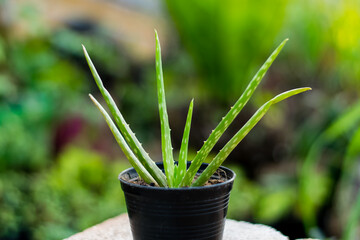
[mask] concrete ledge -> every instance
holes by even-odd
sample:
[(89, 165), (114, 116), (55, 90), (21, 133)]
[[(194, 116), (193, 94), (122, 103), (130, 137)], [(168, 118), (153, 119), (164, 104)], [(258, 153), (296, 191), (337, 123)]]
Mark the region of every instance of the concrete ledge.
[[(128, 217), (126, 213), (117, 217), (110, 219), (74, 235), (66, 239), (69, 240), (116, 240), (120, 239), (125, 240), (132, 240), (131, 232)], [(271, 227), (259, 224), (253, 224), (246, 222), (231, 220), (227, 219), (226, 221), (223, 240), (289, 240), (289, 238), (283, 235), (279, 232)]]

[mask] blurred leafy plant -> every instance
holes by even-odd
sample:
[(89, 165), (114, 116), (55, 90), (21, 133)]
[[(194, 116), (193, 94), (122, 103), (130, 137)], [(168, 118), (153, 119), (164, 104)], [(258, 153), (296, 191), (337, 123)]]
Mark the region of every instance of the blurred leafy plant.
[[(79, 92), (83, 87), (82, 82), (84, 78), (82, 71), (77, 68), (67, 60), (63, 59), (54, 51), (44, 39), (39, 38), (23, 41), (8, 41), (6, 49), (6, 64), (0, 77), (0, 82), (5, 81), (5, 84), (1, 84), (0, 91), (0, 134), (0, 171), (11, 169), (30, 171), (36, 171), (48, 165), (52, 147), (48, 145), (52, 140), (53, 129), (55, 121), (59, 120), (60, 116), (64, 116), (64, 110), (70, 108), (70, 103), (74, 104), (73, 99), (79, 97)], [(67, 94), (67, 100), (62, 99), (63, 94)]]
[[(344, 238), (347, 240), (354, 230), (354, 225), (355, 221), (359, 221), (358, 216), (358, 199), (354, 193), (353, 185), (349, 184), (354, 176), (351, 174), (353, 167), (357, 168), (356, 161), (360, 155), (359, 149), (360, 145), (360, 130), (359, 126), (360, 122), (360, 102), (356, 102), (337, 117), (317, 138), (312, 145), (303, 163), (299, 172), (299, 181), (300, 179), (298, 206), (306, 228), (309, 233), (314, 237), (322, 237), (321, 231), (317, 227), (317, 214), (319, 210), (328, 199), (335, 188), (338, 188), (337, 194), (340, 196), (331, 196), (338, 199), (337, 204), (342, 204), (341, 212), (342, 218), (349, 215), (348, 225), (345, 226), (345, 220), (342, 221), (345, 227)], [(331, 169), (330, 165), (338, 164), (341, 172), (341, 179), (331, 179)], [(331, 151), (331, 146), (338, 142), (346, 143), (342, 151)], [(354, 213), (349, 212), (349, 205), (354, 205)]]
[(182, 41), (193, 58), (198, 71), (202, 80), (201, 88), (207, 90), (211, 96), (223, 101), (227, 102), (237, 96), (239, 91), (244, 91), (253, 73), (257, 68), (259, 64), (265, 56), (263, 54), (272, 47), (283, 25), (285, 13), (287, 6), (287, 0), (278, 0), (271, 2), (262, 0), (255, 2), (250, 0), (240, 1), (229, 0), (221, 1), (212, 0), (208, 1), (194, 0), (190, 9), (184, 1), (178, 0), (168, 0), (165, 1), (171, 17), (174, 21)]
[(0, 174), (0, 228), (0, 238), (5, 240), (16, 239), (33, 239), (37, 240), (44, 239), (62, 239), (72, 235), (101, 221), (126, 211), (125, 201), (122, 194), (114, 194), (119, 187), (118, 181), (112, 180), (117, 175), (119, 170), (130, 167), (126, 162), (118, 161), (111, 163), (95, 152), (79, 148), (68, 148), (57, 159), (58, 165), (48, 168), (47, 172), (40, 172), (36, 174), (27, 174), (11, 171)]

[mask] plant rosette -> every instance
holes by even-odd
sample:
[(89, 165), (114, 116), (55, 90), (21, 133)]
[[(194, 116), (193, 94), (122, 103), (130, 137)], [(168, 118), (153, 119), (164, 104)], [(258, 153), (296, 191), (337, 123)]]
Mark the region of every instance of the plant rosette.
[(287, 38), (277, 47), (254, 76), (243, 93), (216, 127), (192, 160), (188, 162), (188, 145), (194, 100), (191, 100), (185, 125), (178, 161), (174, 161), (170, 130), (167, 112), (162, 67), (160, 41), (155, 30), (156, 46), (156, 70), (157, 90), (161, 129), (162, 163), (156, 164), (150, 157), (132, 131), (109, 93), (104, 86), (84, 46), (83, 48), (86, 59), (96, 83), (111, 113), (113, 119), (96, 99), (90, 93), (90, 97), (105, 119), (116, 140), (133, 168), (126, 170), (119, 175), (121, 186), (124, 192), (133, 236), (134, 240), (169, 239), (187, 239), (220, 240), (222, 237), (230, 192), (235, 176), (234, 172), (221, 166), (231, 152), (262, 118), (272, 105), (300, 93), (310, 90), (312, 88), (298, 88), (284, 92), (271, 99), (261, 106), (235, 135), (230, 139), (209, 164), (204, 164), (205, 160), (222, 135), (247, 103), (269, 68), (287, 41)]

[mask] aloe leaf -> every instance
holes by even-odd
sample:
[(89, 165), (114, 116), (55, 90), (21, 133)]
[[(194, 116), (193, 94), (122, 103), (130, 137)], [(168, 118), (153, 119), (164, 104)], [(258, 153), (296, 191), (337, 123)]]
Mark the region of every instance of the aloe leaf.
[(176, 179), (178, 179), (178, 173), (179, 175), (178, 166), (176, 163), (174, 166), (174, 187), (173, 185), (174, 188), (177, 187)]
[(241, 141), (249, 132), (262, 118), (272, 105), (297, 94), (301, 93), (305, 91), (311, 90), (311, 88), (300, 88), (287, 91), (278, 95), (267, 102), (256, 111), (256, 112), (247, 122), (230, 140), (220, 151), (211, 162), (208, 166), (201, 174), (191, 186), (199, 186), (203, 185), (222, 164), (227, 157), (232, 151)]
[(110, 129), (125, 155), (128, 159), (130, 163), (134, 168), (139, 175), (145, 182), (150, 183), (155, 183), (157, 186), (158, 184), (156, 181), (144, 167), (131, 150), (125, 141), (125, 140), (108, 114), (98, 101), (90, 94), (89, 95), (91, 99), (102, 114), (106, 121)]
[(88, 64), (93, 76), (100, 91), (105, 100), (116, 123), (120, 130), (130, 147), (134, 152), (136, 156), (139, 160), (144, 166), (147, 171), (152, 175), (157, 182), (158, 182), (159, 186), (167, 186), (166, 178), (162, 171), (158, 168), (154, 161), (150, 158), (148, 154), (141, 145), (141, 144), (135, 136), (116, 105), (115, 101), (113, 99), (102, 83), (101, 79), (84, 46), (82, 46)]
[(176, 170), (176, 185), (174, 185), (178, 187), (186, 172), (187, 159), (188, 151), (188, 147), (189, 139), (191, 124), (193, 109), (193, 103), (194, 102), (193, 98), (190, 104), (186, 121), (182, 140), (179, 157), (178, 164), (178, 166)]
[(273, 52), (270, 56), (261, 67), (252, 79), (243, 93), (234, 105), (226, 115), (212, 132), (199, 151), (193, 160), (182, 181), (180, 186), (189, 186), (191, 183), (196, 173), (214, 146), (228, 127), (240, 112), (248, 101), (259, 84), (267, 71), (282, 49), (288, 40), (289, 39), (285, 39)]
[(170, 130), (167, 111), (166, 107), (166, 103), (164, 85), (162, 67), (161, 54), (161, 50), (159, 38), (157, 33), (155, 29), (156, 43), (156, 73), (157, 85), (158, 101), (160, 118), (161, 128), (161, 133), (162, 151), (164, 167), (169, 187), (174, 187), (174, 164), (172, 147), (171, 140)]

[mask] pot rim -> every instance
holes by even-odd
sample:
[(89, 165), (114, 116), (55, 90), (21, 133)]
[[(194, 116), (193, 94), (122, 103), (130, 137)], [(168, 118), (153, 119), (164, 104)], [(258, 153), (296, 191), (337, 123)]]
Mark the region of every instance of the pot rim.
[[(119, 174), (118, 179), (122, 183), (130, 186), (133, 187), (146, 190), (152, 189), (158, 191), (177, 191), (186, 192), (195, 190), (206, 189), (217, 188), (229, 184), (229, 182), (233, 182), (236, 176), (235, 172), (229, 168), (222, 166), (219, 167), (219, 168), (232, 174), (232, 177), (231, 177), (225, 181), (224, 182), (206, 186), (192, 187), (168, 188), (170, 187), (149, 186), (145, 186), (137, 184), (131, 183), (122, 178), (122, 175), (126, 174), (129, 171), (136, 170), (132, 167), (125, 170), (124, 170)], [(157, 162), (156, 165), (159, 165), (157, 166), (164, 164), (161, 162)], [(208, 166), (210, 164), (206, 163), (202, 163), (202, 165)]]

